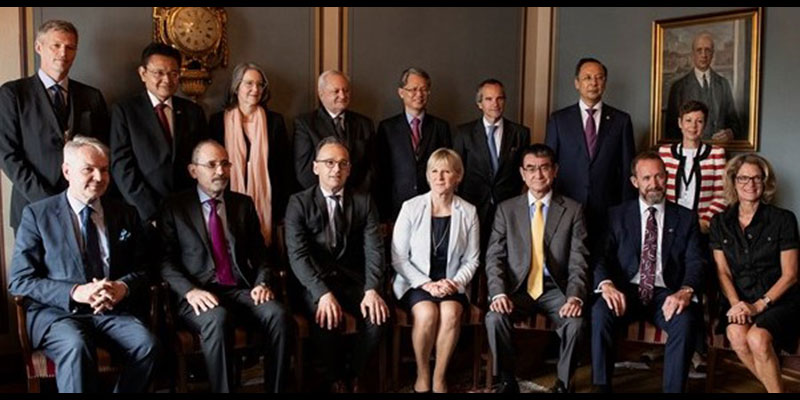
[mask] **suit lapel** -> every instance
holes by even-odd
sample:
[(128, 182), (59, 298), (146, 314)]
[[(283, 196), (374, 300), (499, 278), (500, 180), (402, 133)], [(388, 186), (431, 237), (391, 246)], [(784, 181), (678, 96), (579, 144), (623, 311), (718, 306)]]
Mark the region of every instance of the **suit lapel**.
[(544, 249), (549, 248), (549, 244), (556, 230), (565, 211), (563, 204), (563, 198), (555, 194), (551, 198), (550, 204), (545, 225), (544, 240)]
[[(419, 157), (427, 153), (427, 151), (433, 140), (433, 137), (435, 133), (433, 130), (433, 125), (431, 117), (426, 113), (423, 118), (422, 123), (420, 128), (422, 137), (420, 141), (418, 150), (417, 155)], [(410, 131), (410, 125), (409, 128)]]
[(518, 231), (516, 233), (518, 238), (520, 238), (528, 250), (524, 252), (523, 258), (523, 262), (519, 267), (524, 269), (527, 272), (530, 267), (532, 250), (531, 246), (532, 242), (531, 221), (531, 217), (529, 213), (530, 206), (528, 203), (528, 197), (527, 192), (517, 197), (518, 198), (516, 206), (512, 208), (512, 220), (517, 222)]
[(353, 209), (354, 207), (352, 199), (352, 193), (344, 192), (342, 199), (342, 205), (344, 209), (345, 222), (346, 226), (344, 230), (343, 239), (343, 243), (340, 250), (339, 254), (336, 254), (337, 258), (343, 255), (347, 248), (354, 211)]
[(43, 82), (39, 79), (38, 75), (31, 76), (31, 89), (35, 97), (37, 102), (43, 110), (39, 115), (46, 115), (47, 122), (50, 127), (49, 131), (63, 143), (65, 141), (64, 132), (59, 125), (57, 117), (51, 101)]
[[(457, 197), (453, 197), (453, 201), (450, 222), (450, 229), (448, 237), (448, 242), (447, 263), (450, 264), (453, 260), (453, 255), (459, 232), (461, 228), (460, 226), (461, 220), (461, 214), (463, 211), (460, 201)], [(422, 253), (426, 255), (430, 253)]]
[(72, 260), (75, 270), (83, 277), (83, 281), (88, 282), (89, 280), (85, 270), (82, 255), (74, 229), (72, 217), (73, 212), (68, 202), (66, 192), (64, 192), (61, 197), (58, 208), (56, 211), (56, 218), (60, 223), (62, 231), (62, 237), (66, 238), (68, 246), (72, 255)]
[[(475, 149), (478, 149), (475, 153), (476, 157), (478, 157), (478, 163), (483, 171), (491, 172), (490, 150), (488, 146), (485, 128), (481, 119), (479, 119), (474, 126), (472, 133)], [(487, 174), (480, 174), (481, 176), (490, 176)]]
[(107, 277), (112, 278), (114, 277), (111, 272), (111, 268), (115, 265), (114, 261), (114, 257), (116, 253), (116, 247), (120, 234), (121, 228), (119, 224), (119, 219), (114, 217), (116, 214), (116, 210), (106, 201), (101, 198), (101, 202), (103, 209), (104, 221), (106, 228), (108, 248), (109, 248), (109, 260), (108, 271), (104, 271)]
[[(160, 144), (157, 147), (159, 152), (164, 150), (171, 161), (173, 154), (172, 148), (165, 138), (165, 134), (158, 119), (155, 109), (146, 90), (141, 94), (140, 101), (140, 105), (142, 108), (142, 113), (145, 119), (144, 123), (148, 126), (152, 136), (155, 136), (155, 140)], [(173, 98), (173, 131), (178, 131), (175, 129), (176, 121), (176, 117), (177, 113), (175, 109), (176, 103)], [(164, 158), (160, 156), (156, 159), (163, 160)]]
[(580, 151), (588, 165), (592, 161), (589, 156), (584, 133), (585, 132), (584, 127), (582, 114), (578, 103), (571, 108), (570, 113), (573, 115), (569, 117), (569, 124), (573, 126), (567, 130), (570, 132), (575, 132), (574, 139), (576, 144), (581, 151)]
[(634, 252), (637, 270), (640, 262), (641, 255), (642, 241), (641, 234), (642, 236), (641, 225), (641, 215), (639, 207), (639, 200), (629, 202), (630, 205), (627, 211), (627, 217), (625, 222), (627, 225), (627, 230), (632, 235), (631, 239), (633, 242), (635, 251)]
[(184, 140), (184, 127), (185, 123), (184, 112), (184, 107), (181, 101), (173, 95), (173, 115), (172, 138), (171, 158), (173, 163), (175, 162), (176, 153), (175, 149), (178, 149)]
[(226, 191), (223, 195), (224, 199), (227, 224), (227, 230), (229, 234), (227, 237), (232, 254), (231, 255), (234, 265), (238, 267), (237, 261), (235, 255), (237, 236), (238, 231), (235, 228), (242, 226), (239, 222), (237, 211), (239, 208), (232, 196), (226, 195), (230, 192)]
[[(499, 159), (498, 160), (498, 171), (502, 170), (506, 163), (515, 161), (510, 159), (513, 155), (511, 152), (511, 148), (516, 142), (516, 133), (513, 129), (509, 120), (503, 118), (503, 130), (501, 139)], [(495, 178), (497, 178), (496, 174)]]
[[(675, 208), (668, 206), (671, 204), (667, 203), (665, 205), (665, 212), (663, 225), (661, 258), (662, 264), (662, 271), (667, 264), (669, 258), (670, 250), (675, 238), (675, 234), (678, 221), (678, 216), (677, 211)], [(662, 274), (667, 273), (664, 270)]]
[[(193, 191), (187, 194), (186, 200), (188, 204), (186, 210), (188, 217), (201, 239), (205, 247), (208, 254), (213, 254), (210, 247), (210, 243), (205, 221), (202, 210), (202, 206), (196, 193)], [(213, 267), (213, 260), (212, 265)]]
[(610, 131), (610, 126), (612, 123), (613, 118), (613, 114), (610, 108), (604, 104), (603, 105), (600, 117), (600, 121), (598, 133), (595, 153), (595, 157), (590, 161), (594, 162), (598, 158), (597, 155), (602, 151), (602, 147)]

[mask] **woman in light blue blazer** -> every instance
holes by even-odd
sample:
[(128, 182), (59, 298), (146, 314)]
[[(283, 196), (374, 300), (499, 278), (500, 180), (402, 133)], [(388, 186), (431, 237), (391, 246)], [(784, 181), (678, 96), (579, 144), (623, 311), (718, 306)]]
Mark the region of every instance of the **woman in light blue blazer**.
[[(417, 366), (417, 378), (413, 388), (415, 392), (447, 392), (446, 375), (447, 366), (458, 340), (462, 313), (468, 304), (467, 288), (479, 264), (479, 224), (475, 207), (453, 193), (463, 177), (463, 165), (458, 153), (441, 147), (430, 156), (427, 165), (427, 179), (431, 188), (430, 192), (414, 197), (403, 204), (394, 226), (392, 241), (392, 265), (396, 272), (393, 284), (394, 293), (402, 305), (410, 309), (413, 316), (412, 340)], [(434, 344), (436, 348), (436, 361), (432, 376), (429, 361)]]

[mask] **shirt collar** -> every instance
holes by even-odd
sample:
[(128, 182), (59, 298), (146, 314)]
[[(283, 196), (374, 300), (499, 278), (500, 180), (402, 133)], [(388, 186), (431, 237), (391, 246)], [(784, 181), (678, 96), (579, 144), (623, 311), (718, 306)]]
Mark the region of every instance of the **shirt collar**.
[(61, 81), (57, 82), (43, 71), (42, 69), (39, 69), (37, 74), (44, 85), (46, 89), (51, 89), (53, 85), (58, 84), (64, 91), (68, 91), (68, 84), (69, 80), (67, 76)]
[[(146, 90), (147, 93), (153, 107), (154, 109), (158, 104), (162, 103), (158, 98), (158, 97), (153, 94), (148, 90)], [(173, 97), (171, 95), (168, 99), (163, 102), (165, 104), (171, 109), (173, 109), (172, 101)]]
[[(580, 99), (578, 104), (582, 113), (586, 113), (586, 109), (590, 108), (583, 100), (584, 99)], [(603, 103), (602, 100), (595, 104), (592, 108), (596, 110), (602, 110)]]
[[(201, 204), (205, 204), (206, 202), (212, 198), (212, 197), (207, 194), (201, 189), (199, 185), (197, 187), (197, 191)], [(224, 201), (223, 200), (223, 194), (221, 193), (220, 195), (216, 197), (216, 199), (221, 205)]]
[[(648, 205), (639, 195), (639, 198), (640, 214), (644, 214), (643, 215), (647, 213), (647, 209), (652, 206)], [(663, 215), (665, 208), (665, 199), (659, 203), (652, 205), (657, 211), (659, 215)]]
[(421, 125), (423, 121), (426, 114), (424, 111), (417, 117), (413, 116), (410, 114), (406, 112), (405, 115), (408, 123), (411, 125), (411, 123), (414, 118), (418, 118), (420, 122), (420, 126)]
[(326, 200), (331, 198), (328, 196), (335, 195), (333, 194), (338, 195), (343, 197), (344, 192), (344, 188), (340, 189), (338, 192), (334, 193), (326, 190), (321, 186), (319, 186), (320, 191), (322, 192), (323, 196)]
[[(69, 204), (74, 213), (79, 216), (82, 211), (87, 205), (87, 204), (73, 197), (67, 192), (66, 197)], [(103, 215), (103, 211), (101, 202), (97, 199), (92, 202), (88, 205), (92, 208), (94, 213), (96, 214), (102, 219)]]
[(498, 130), (502, 129), (503, 125), (503, 118), (501, 117), (497, 122), (493, 124), (488, 121), (484, 115), (482, 118), (483, 124), (486, 129), (488, 129), (488, 127), (493, 125), (497, 127), (497, 131)]
[(536, 199), (530, 191), (530, 190), (527, 191), (528, 201), (529, 206), (533, 206), (534, 204), (537, 200), (541, 200), (544, 205), (544, 207), (549, 207), (550, 204), (552, 199), (553, 193), (552, 188), (544, 197), (540, 199)]
[(703, 75), (706, 74), (706, 78), (709, 82), (710, 84), (710, 68), (705, 71), (700, 71), (699, 69), (695, 68), (693, 68), (696, 79), (701, 83), (703, 79)]
[(342, 116), (343, 120), (345, 115), (346, 110), (342, 110), (339, 114), (335, 114), (331, 112), (326, 108), (324, 106), (322, 107), (325, 111), (331, 118), (335, 120), (338, 116)]

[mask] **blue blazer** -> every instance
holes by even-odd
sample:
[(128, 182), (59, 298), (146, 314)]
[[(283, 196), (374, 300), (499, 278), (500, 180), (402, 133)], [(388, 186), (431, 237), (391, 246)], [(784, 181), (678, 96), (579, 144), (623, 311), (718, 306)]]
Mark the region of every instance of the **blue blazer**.
[[(697, 294), (703, 291), (704, 268), (698, 240), (699, 230), (696, 212), (687, 209), (670, 202), (666, 202), (664, 220), (662, 244), (662, 260), (664, 282), (668, 289), (676, 291), (683, 286), (691, 286)], [(594, 287), (608, 278), (619, 288), (630, 282), (638, 272), (641, 252), (641, 218), (638, 198), (609, 209), (609, 217), (602, 256), (598, 257), (594, 266)]]
[[(70, 215), (72, 211), (67, 200), (66, 193), (62, 193), (28, 205), (23, 210), (21, 223), (18, 230), (11, 265), (9, 290), (12, 294), (26, 297), (28, 331), (34, 347), (38, 347), (44, 334), (52, 323), (78, 312), (78, 304), (71, 300), (70, 293), (75, 284), (83, 284), (89, 282)], [(125, 299), (130, 299), (146, 282), (146, 257), (141, 244), (141, 223), (134, 209), (114, 199), (102, 198), (102, 204), (108, 238), (110, 255), (109, 269), (106, 276), (112, 280), (119, 280), (128, 285), (129, 294)], [(124, 301), (107, 314), (124, 312), (129, 301)]]

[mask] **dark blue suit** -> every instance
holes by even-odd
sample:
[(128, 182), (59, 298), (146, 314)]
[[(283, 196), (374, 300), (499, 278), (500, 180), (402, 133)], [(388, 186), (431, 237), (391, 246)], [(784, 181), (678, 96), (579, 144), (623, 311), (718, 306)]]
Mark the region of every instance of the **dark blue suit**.
[(699, 231), (696, 213), (670, 202), (666, 202), (663, 226), (658, 227), (662, 230), (661, 259), (665, 288), (655, 287), (653, 299), (647, 306), (643, 305), (638, 294), (638, 286), (629, 282), (638, 274), (642, 245), (641, 217), (639, 200), (635, 199), (610, 209), (607, 232), (604, 242), (604, 255), (598, 258), (594, 267), (594, 287), (604, 280), (612, 280), (616, 288), (626, 295), (626, 311), (622, 317), (615, 317), (602, 297), (597, 297), (592, 310), (592, 349), (593, 383), (610, 385), (613, 373), (614, 335), (616, 328), (635, 320), (648, 319), (668, 334), (665, 354), (663, 387), (665, 392), (681, 392), (685, 386), (688, 373), (688, 363), (694, 350), (695, 334), (701, 333), (702, 314), (699, 304), (694, 302), (679, 315), (674, 315), (669, 322), (665, 321), (661, 308), (666, 297), (686, 286), (691, 287), (698, 296), (703, 292), (703, 263), (698, 240)]
[(158, 351), (156, 339), (138, 319), (128, 312), (129, 306), (146, 287), (145, 258), (141, 244), (141, 224), (134, 209), (112, 199), (103, 199), (102, 204), (108, 241), (110, 263), (105, 275), (110, 280), (120, 280), (129, 287), (128, 296), (113, 309), (94, 315), (90, 307), (73, 302), (70, 296), (73, 286), (89, 282), (72, 220), (72, 210), (64, 192), (29, 205), (23, 209), (22, 219), (17, 233), (11, 268), (9, 289), (12, 294), (26, 297), (28, 331), (34, 348), (42, 348), (48, 357), (56, 362), (56, 377), (59, 390), (63, 392), (96, 392), (97, 376), (95, 340), (109, 342), (124, 350), (128, 363), (114, 390), (120, 392), (141, 392), (147, 388)]
[(631, 119), (628, 114), (605, 104), (602, 105), (595, 155), (590, 159), (585, 140), (582, 116), (577, 103), (552, 113), (547, 125), (545, 143), (555, 151), (559, 169), (554, 185), (555, 191), (584, 205), (589, 242), (587, 245), (593, 253), (596, 249), (594, 238), (601, 237), (608, 208), (635, 197), (635, 193), (629, 181), (630, 171), (630, 164), (635, 154), (635, 147)]

